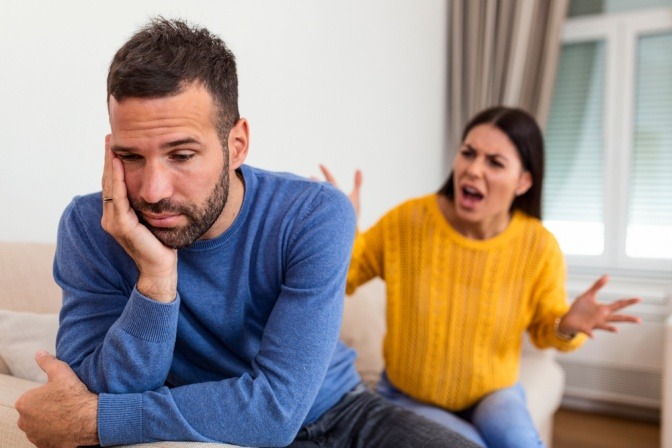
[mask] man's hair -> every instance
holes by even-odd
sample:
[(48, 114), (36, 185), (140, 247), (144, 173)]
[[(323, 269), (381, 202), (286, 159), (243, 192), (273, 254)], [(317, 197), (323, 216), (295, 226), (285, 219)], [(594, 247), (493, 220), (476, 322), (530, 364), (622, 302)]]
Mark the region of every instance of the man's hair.
[(110, 65), (107, 81), (107, 98), (114, 97), (116, 101), (120, 102), (128, 98), (161, 98), (180, 94), (187, 87), (195, 83), (204, 86), (211, 96), (215, 107), (214, 125), (217, 129), (220, 140), (225, 150), (229, 132), (239, 119), (238, 100), (238, 86), (236, 70), (235, 57), (220, 38), (210, 33), (207, 29), (194, 27), (180, 20), (170, 20), (159, 17), (152, 20), (135, 34), (117, 51)]

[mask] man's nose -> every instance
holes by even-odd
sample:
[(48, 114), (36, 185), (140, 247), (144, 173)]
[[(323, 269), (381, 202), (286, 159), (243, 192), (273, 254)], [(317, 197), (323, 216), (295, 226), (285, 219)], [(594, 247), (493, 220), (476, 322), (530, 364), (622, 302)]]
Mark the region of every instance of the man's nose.
[(172, 177), (169, 168), (164, 166), (161, 162), (155, 161), (150, 162), (148, 161), (144, 168), (142, 175), (142, 182), (139, 194), (142, 199), (148, 203), (157, 203), (163, 199), (170, 198), (173, 193)]

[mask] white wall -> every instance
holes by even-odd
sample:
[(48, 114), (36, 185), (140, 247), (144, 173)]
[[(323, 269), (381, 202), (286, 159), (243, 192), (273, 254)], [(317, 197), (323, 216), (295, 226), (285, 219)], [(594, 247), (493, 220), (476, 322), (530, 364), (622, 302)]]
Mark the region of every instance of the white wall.
[(407, 198), (436, 190), (445, 176), (446, 159), (444, 145), (446, 62), (446, 0), (318, 0), (134, 1), (96, 2), (73, 0), (60, 2), (48, 1), (2, 2), (0, 11), (0, 240), (53, 242), (60, 213), (74, 195), (99, 190), (103, 156), (103, 139), (108, 130), (105, 90), (106, 69), (116, 49), (150, 16), (180, 17), (209, 28), (225, 40), (238, 59), (241, 114), (251, 121), (251, 148), (248, 163), (268, 169), (291, 171), (307, 176), (319, 174), (318, 162), (330, 166), (346, 188), (350, 186), (353, 169), (364, 169), (365, 181), (361, 226), (367, 227), (389, 208)]

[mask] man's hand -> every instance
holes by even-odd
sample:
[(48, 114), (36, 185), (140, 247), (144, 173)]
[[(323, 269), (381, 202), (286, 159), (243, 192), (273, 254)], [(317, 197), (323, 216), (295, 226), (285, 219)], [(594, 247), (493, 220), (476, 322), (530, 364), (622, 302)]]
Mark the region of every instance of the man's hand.
[(18, 427), (26, 433), (28, 440), (39, 448), (74, 447), (84, 445), (95, 445), (99, 443), (97, 431), (97, 415), (98, 397), (87, 389), (67, 364), (44, 351), (36, 352), (35, 359), (42, 370), (47, 374), (48, 382), (42, 386), (24, 393), (17, 401), (15, 406), (19, 414)]
[(137, 288), (143, 295), (160, 302), (171, 302), (176, 298), (177, 278), (177, 251), (162, 244), (139, 220), (135, 212), (131, 207), (124, 178), (124, 169), (122, 163), (110, 149), (110, 135), (105, 139), (105, 163), (102, 184), (103, 198), (111, 198), (112, 200), (104, 200), (101, 226), (121, 245), (134, 261), (140, 273), (138, 280)]
[(617, 332), (617, 327), (612, 323), (623, 322), (640, 323), (641, 319), (630, 315), (617, 313), (622, 309), (640, 302), (640, 298), (631, 298), (618, 300), (607, 304), (597, 302), (597, 292), (608, 282), (608, 278), (605, 274), (597, 280), (588, 290), (575, 299), (570, 309), (561, 320), (558, 329), (562, 333), (568, 335), (573, 335), (579, 332), (583, 332), (591, 338), (593, 338), (593, 330), (598, 329), (613, 332)]

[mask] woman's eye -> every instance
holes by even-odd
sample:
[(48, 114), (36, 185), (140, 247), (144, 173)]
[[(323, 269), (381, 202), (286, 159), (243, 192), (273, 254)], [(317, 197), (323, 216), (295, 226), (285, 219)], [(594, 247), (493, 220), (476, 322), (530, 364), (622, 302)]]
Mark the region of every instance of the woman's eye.
[(462, 149), (461, 154), (464, 158), (465, 157), (469, 158), (474, 156), (474, 151), (470, 149)]

